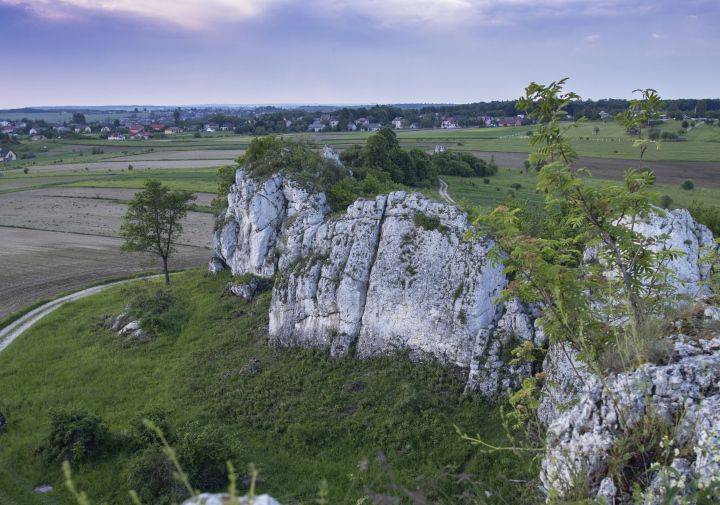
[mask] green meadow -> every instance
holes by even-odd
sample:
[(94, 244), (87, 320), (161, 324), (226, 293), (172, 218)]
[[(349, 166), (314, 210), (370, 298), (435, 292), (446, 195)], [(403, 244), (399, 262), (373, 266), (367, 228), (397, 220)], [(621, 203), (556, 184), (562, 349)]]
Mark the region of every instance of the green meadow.
[[(164, 475), (163, 464), (154, 459), (158, 447), (138, 425), (139, 416), (158, 418), (190, 476), (205, 489), (225, 490), (225, 459), (230, 459), (244, 480), (249, 474), (249, 464), (255, 464), (261, 478), (257, 492), (271, 494), (284, 503), (313, 503), (322, 479), (328, 482), (330, 503), (356, 503), (366, 488), (383, 493), (391, 478), (375, 458), (378, 450), (384, 451), (398, 484), (412, 490), (419, 488), (434, 498), (457, 495), (470, 486), (446, 475), (463, 472), (472, 476), (483, 503), (496, 504), (540, 499), (539, 492), (527, 484), (507, 480), (536, 479), (538, 465), (526, 455), (519, 458), (508, 452), (484, 454), (456, 434), (453, 425), (495, 444), (507, 444), (497, 404), (492, 406), (473, 394), (462, 394), (467, 372), (433, 362), (413, 364), (403, 355), (374, 359), (330, 358), (326, 350), (274, 348), (268, 345), (266, 330), (270, 293), (268, 289), (250, 301), (220, 295), (231, 275), (206, 276), (203, 268), (173, 275), (170, 288), (150, 280), (131, 282), (64, 306), (40, 321), (0, 354), (0, 408), (9, 424), (0, 434), (0, 500), (4, 505), (75, 504), (64, 487), (59, 462), (48, 457), (49, 408), (69, 406), (100, 416), (108, 431), (103, 443), (72, 465), (75, 485), (87, 494), (92, 504), (130, 504), (128, 490), (143, 482), (145, 503), (168, 503), (152, 494), (156, 481), (142, 481), (152, 475)], [(155, 337), (140, 342), (120, 336), (102, 325), (136, 299), (170, 300), (168, 309), (154, 320)], [(46, 495), (32, 493), (33, 486), (50, 483), (56, 490)], [(168, 487), (165, 494), (182, 498)]]

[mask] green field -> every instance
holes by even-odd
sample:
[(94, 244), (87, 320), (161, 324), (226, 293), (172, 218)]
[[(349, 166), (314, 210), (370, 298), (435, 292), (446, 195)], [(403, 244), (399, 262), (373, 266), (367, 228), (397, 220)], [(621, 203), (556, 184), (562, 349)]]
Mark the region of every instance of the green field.
[[(527, 173), (516, 169), (501, 168), (497, 175), (489, 178), (489, 184), (484, 184), (484, 178), (467, 178), (447, 176), (440, 176), (449, 185), (448, 192), (454, 200), (459, 201), (465, 198), (471, 203), (482, 207), (483, 211), (488, 212), (508, 197), (507, 192), (512, 189), (515, 198), (533, 203), (544, 204), (546, 195), (536, 192), (537, 178), (535, 173), (531, 171)], [(679, 186), (662, 184), (656, 184), (654, 190), (659, 196), (666, 195), (671, 196), (673, 203), (672, 208), (684, 208), (688, 206), (694, 201), (698, 201), (707, 205), (716, 206), (720, 203), (720, 189), (704, 188), (697, 187), (692, 190), (683, 190)], [(618, 184), (616, 180), (589, 178), (588, 182), (593, 185)], [(511, 188), (511, 184), (518, 184), (522, 186), (520, 190)]]
[[(478, 433), (492, 443), (506, 443), (497, 407), (491, 407), (474, 394), (462, 395), (466, 372), (430, 362), (416, 366), (403, 356), (376, 359), (330, 358), (325, 350), (274, 349), (267, 345), (265, 329), (271, 292), (266, 290), (252, 301), (220, 296), (230, 274), (205, 277), (203, 268), (176, 275), (168, 292), (163, 284), (145, 280), (112, 289), (67, 305), (41, 320), (0, 355), (1, 408), (9, 425), (0, 435), (0, 501), (5, 505), (75, 505), (62, 484), (60, 465), (39, 454), (49, 431), (48, 408), (73, 405), (101, 416), (111, 434), (96, 456), (73, 464), (75, 485), (87, 492), (92, 504), (129, 504), (128, 489), (137, 469), (155, 449), (134, 443), (133, 419), (150, 408), (169, 415), (166, 431), (189, 471), (211, 467), (215, 453), (230, 458), (245, 477), (250, 463), (257, 465), (263, 481), (258, 490), (272, 494), (283, 503), (312, 503), (321, 480), (328, 479), (330, 503), (355, 503), (365, 486), (379, 493), (390, 480), (375, 460), (375, 451), (384, 450), (399, 484), (414, 490), (417, 485), (433, 493), (459, 494), (467, 484), (456, 487), (452, 478), (438, 478), (450, 466), (478, 477), (482, 502), (490, 504), (541, 499), (538, 492), (526, 484), (509, 482), (505, 479), (537, 478), (537, 464), (509, 453), (484, 454), (457, 436), (453, 424), (472, 434)], [(170, 308), (156, 325), (157, 339), (132, 343), (99, 325), (102, 316), (119, 314), (134, 296), (171, 296)], [(52, 484), (57, 491), (44, 496), (31, 491), (38, 484)], [(181, 441), (183, 433), (196, 433), (190, 444)], [(363, 457), (369, 461), (367, 472), (357, 468)], [(208, 487), (223, 489), (223, 482)], [(437, 478), (436, 490), (428, 484)]]

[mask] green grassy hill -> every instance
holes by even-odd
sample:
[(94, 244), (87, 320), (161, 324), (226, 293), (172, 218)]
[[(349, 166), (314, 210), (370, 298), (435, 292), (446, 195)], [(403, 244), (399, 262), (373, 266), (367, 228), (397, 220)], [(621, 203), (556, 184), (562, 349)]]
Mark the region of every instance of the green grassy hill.
[[(142, 415), (164, 420), (166, 433), (198, 486), (223, 490), (224, 460), (229, 457), (246, 478), (250, 462), (256, 464), (262, 480), (258, 491), (270, 493), (284, 503), (313, 503), (320, 481), (328, 479), (330, 503), (355, 503), (365, 486), (379, 493), (391, 480), (375, 459), (377, 449), (385, 452), (398, 483), (412, 490), (419, 486), (436, 498), (460, 493), (469, 486), (443, 474), (461, 472), (477, 475), (477, 490), (487, 504), (540, 499), (533, 487), (505, 479), (536, 479), (538, 467), (525, 456), (519, 459), (509, 453), (483, 454), (456, 434), (452, 424), (497, 444), (505, 443), (499, 410), (472, 394), (462, 395), (466, 371), (433, 363), (413, 364), (404, 356), (364, 360), (330, 358), (324, 350), (274, 349), (267, 344), (269, 289), (250, 302), (220, 295), (230, 275), (205, 276), (201, 269), (174, 275), (170, 289), (153, 281), (137, 281), (64, 306), (38, 323), (0, 355), (0, 408), (9, 422), (0, 437), (0, 500), (4, 505), (73, 504), (63, 486), (59, 460), (48, 459), (49, 409), (71, 406), (100, 416), (110, 431), (103, 444), (85, 458), (73, 463), (74, 482), (96, 504), (129, 504), (128, 488), (138, 488), (147, 503), (169, 503), (153, 497), (153, 489), (169, 471), (156, 447), (137, 423)], [(121, 313), (129, 302), (146, 308), (147, 326), (155, 328), (157, 339), (133, 342), (102, 326), (105, 317)], [(32, 492), (33, 486), (51, 483), (57, 490), (43, 496)], [(164, 310), (148, 310), (163, 304)]]

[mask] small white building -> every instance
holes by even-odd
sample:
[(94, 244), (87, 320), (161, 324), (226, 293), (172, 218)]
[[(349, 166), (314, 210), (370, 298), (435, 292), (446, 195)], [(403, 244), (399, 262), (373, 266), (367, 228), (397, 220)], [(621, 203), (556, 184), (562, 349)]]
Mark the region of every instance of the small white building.
[(446, 152), (446, 149), (444, 145), (436, 145), (435, 148), (435, 153)]
[(8, 148), (3, 148), (5, 149), (0, 149), (0, 161), (4, 162), (17, 160), (17, 156), (12, 150)]
[(395, 129), (399, 129), (402, 128), (403, 118), (401, 117), (395, 117), (392, 121), (392, 123)]
[(349, 122), (347, 126), (347, 130), (350, 131), (355, 131), (357, 130), (357, 126), (354, 123), (350, 122)]
[(441, 122), (441, 128), (449, 129), (454, 128), (459, 128), (458, 122), (452, 119), (448, 119)]
[(111, 133), (108, 137), (108, 140), (125, 140), (126, 138), (126, 136), (124, 134), (116, 132), (113, 132), (115, 133)]

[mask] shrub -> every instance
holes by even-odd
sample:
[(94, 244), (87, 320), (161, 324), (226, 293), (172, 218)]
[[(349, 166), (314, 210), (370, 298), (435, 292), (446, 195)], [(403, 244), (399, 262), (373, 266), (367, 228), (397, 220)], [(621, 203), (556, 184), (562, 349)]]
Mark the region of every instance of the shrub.
[(193, 135), (194, 138), (202, 138), (202, 136), (199, 132), (195, 132)]
[(688, 206), (688, 210), (695, 221), (708, 227), (716, 238), (720, 237), (720, 208), (713, 206), (706, 206), (702, 203), (694, 201)]
[(133, 165), (131, 164), (128, 165), (128, 170), (131, 171), (133, 170)]
[(484, 178), (483, 181), (484, 184), (490, 184), (490, 179), (486, 178)]
[(23, 171), (25, 174), (29, 173), (29, 168), (27, 167), (26, 166), (23, 170)]
[(508, 189), (505, 193), (505, 195), (509, 197), (513, 197), (515, 196), (515, 192), (511, 189)]
[(687, 179), (681, 184), (681, 188), (685, 190), (693, 190), (694, 188), (694, 183), (691, 179)]
[(510, 184), (510, 187), (516, 190), (520, 190), (522, 187), (523, 186), (519, 183), (514, 183)]
[(417, 227), (421, 227), (428, 231), (436, 230), (436, 229), (442, 233), (450, 229), (446, 226), (441, 224), (439, 217), (435, 216), (431, 217), (421, 213), (416, 213), (414, 217), (414, 222)]
[(187, 491), (181, 481), (175, 478), (175, 469), (173, 464), (165, 455), (160, 445), (152, 445), (133, 457), (130, 461), (125, 476), (128, 489), (135, 489), (142, 503), (153, 503), (159, 505), (169, 505), (173, 503), (179, 503), (187, 497)]
[(43, 452), (51, 461), (84, 461), (93, 457), (100, 453), (108, 438), (108, 431), (101, 418), (84, 410), (72, 407), (67, 408), (51, 408), (48, 412), (51, 428)]
[(667, 209), (669, 209), (673, 201), (671, 197), (668, 195), (664, 195), (662, 196), (661, 196), (659, 201), (660, 207)]

